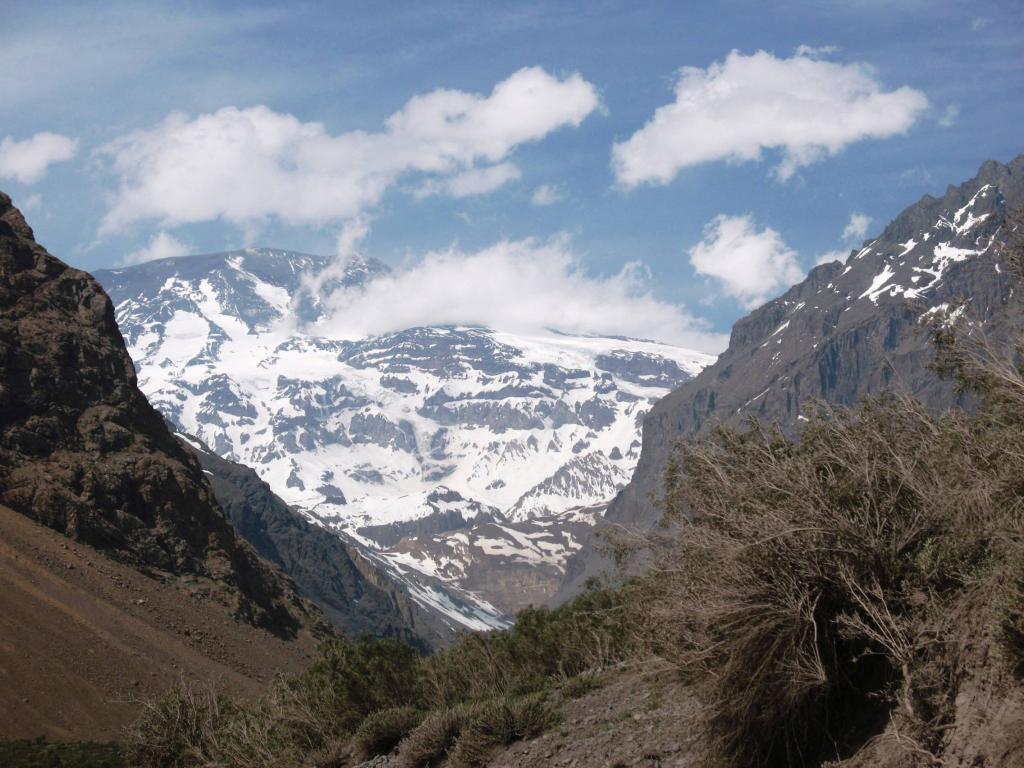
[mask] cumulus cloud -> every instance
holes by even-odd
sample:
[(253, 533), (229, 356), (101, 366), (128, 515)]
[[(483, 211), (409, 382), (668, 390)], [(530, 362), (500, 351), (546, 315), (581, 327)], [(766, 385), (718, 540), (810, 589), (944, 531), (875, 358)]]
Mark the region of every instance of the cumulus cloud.
[(849, 249), (837, 249), (835, 250), (827, 251), (816, 258), (814, 263), (816, 267), (822, 264), (830, 263), (838, 261), (843, 262), (849, 254)]
[(321, 123), (309, 122), (259, 106), (243, 109), (228, 107), (192, 118), (176, 112), (152, 129), (129, 133), (99, 150), (118, 179), (118, 189), (101, 226), (101, 235), (118, 231), (136, 221), (151, 219), (170, 225), (221, 219), (239, 225), (274, 217), (288, 224), (318, 225), (348, 219), (373, 206), (400, 177), (417, 173), (426, 182), (438, 182), (438, 192), (457, 195), (477, 194), (511, 179), (516, 171), (504, 161), (520, 145), (541, 139), (559, 128), (578, 125), (600, 105), (595, 87), (576, 73), (559, 79), (537, 66), (517, 71), (486, 95), (441, 89), (413, 97), (376, 132), (354, 131), (333, 135)]
[(629, 188), (645, 183), (668, 184), (682, 168), (713, 161), (747, 162), (759, 160), (766, 149), (781, 149), (782, 159), (774, 172), (781, 181), (789, 178), (800, 168), (837, 153), (851, 143), (871, 138), (882, 138), (905, 133), (927, 107), (928, 101), (922, 92), (906, 87), (886, 92), (870, 67), (862, 63), (842, 64), (819, 59), (822, 50), (802, 49), (786, 60), (761, 50), (749, 56), (736, 51), (705, 69), (690, 66), (682, 69), (675, 87), (675, 102), (658, 108), (649, 122), (627, 140), (613, 146), (613, 166), (618, 183)]
[(843, 241), (850, 242), (862, 241), (866, 238), (868, 229), (871, 223), (872, 218), (862, 213), (855, 212), (850, 214), (850, 218), (841, 235)]
[(758, 231), (751, 215), (733, 216), (719, 214), (706, 225), (703, 240), (689, 249), (690, 263), (698, 274), (711, 278), (719, 285), (725, 294), (736, 299), (746, 308), (751, 309), (763, 303), (769, 298), (802, 278), (803, 272), (799, 265), (797, 253), (786, 245), (779, 233), (767, 227)]
[(491, 193), (504, 185), (521, 177), (521, 173), (518, 167), (511, 163), (502, 163), (496, 165), (470, 169), (445, 179), (430, 179), (414, 190), (414, 196), (421, 197), (443, 194), (455, 198), (463, 198)]
[(74, 139), (59, 134), (48, 132), (39, 132), (27, 139), (17, 141), (9, 135), (0, 141), (0, 178), (9, 179), (28, 185), (36, 183), (43, 178), (50, 165), (69, 160), (76, 154), (78, 142)]
[(537, 187), (533, 192), (531, 198), (531, 203), (536, 206), (545, 206), (552, 205), (563, 200), (564, 196), (560, 189), (550, 184), (545, 184)]
[(639, 263), (628, 264), (617, 274), (596, 277), (586, 271), (564, 236), (546, 242), (533, 239), (500, 242), (474, 253), (454, 249), (435, 251), (371, 282), (366, 288), (339, 289), (322, 300), (330, 312), (328, 319), (309, 331), (354, 338), (400, 330), (420, 325), (477, 325), (510, 332), (531, 333), (553, 329), (567, 333), (624, 335), (673, 343), (712, 353), (724, 348), (726, 337), (710, 332), (705, 323), (677, 305), (658, 300), (650, 293), (648, 271)]
[(164, 231), (161, 231), (151, 237), (147, 243), (139, 249), (126, 255), (121, 262), (122, 267), (160, 259), (187, 255), (192, 252), (191, 247), (171, 234)]

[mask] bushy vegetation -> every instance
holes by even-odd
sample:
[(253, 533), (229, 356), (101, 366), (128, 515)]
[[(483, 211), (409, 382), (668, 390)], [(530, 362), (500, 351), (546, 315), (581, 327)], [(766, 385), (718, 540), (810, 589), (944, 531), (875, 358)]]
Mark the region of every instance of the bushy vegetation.
[(411, 732), (423, 721), (425, 714), (422, 710), (407, 706), (379, 710), (368, 715), (356, 730), (351, 739), (352, 755), (355, 760), (367, 760), (375, 756), (389, 753)]
[(523, 610), (513, 628), (505, 632), (466, 635), (451, 648), (425, 659), (399, 640), (330, 640), (321, 646), (317, 660), (302, 674), (276, 680), (265, 696), (254, 702), (235, 701), (212, 690), (183, 684), (157, 701), (148, 702), (128, 736), (129, 756), (134, 763), (149, 768), (249, 768), (314, 764), (339, 767), (399, 748), (400, 760), (409, 768), (434, 764), (446, 756), (452, 766), (478, 766), (495, 747), (535, 736), (558, 720), (559, 689), (568, 679), (626, 658), (635, 652), (635, 638), (620, 594), (607, 590), (592, 590), (570, 605), (555, 609)]
[(959, 658), (986, 626), (1001, 623), (1005, 649), (1019, 669), (1022, 656), (1024, 460), (1024, 380), (1014, 365), (947, 339), (944, 360), (984, 402), (974, 415), (953, 410), (936, 418), (908, 398), (893, 395), (866, 401), (852, 410), (818, 409), (795, 442), (755, 420), (744, 430), (719, 429), (708, 438), (681, 444), (666, 474), (668, 528), (654, 537), (655, 569), (645, 580), (655, 651), (673, 661), (692, 680), (702, 700), (702, 717), (718, 763), (735, 766), (815, 765), (849, 756), (890, 721), (897, 722), (908, 750), (906, 764), (929, 763), (952, 716), (956, 697)]
[(126, 768), (127, 764), (124, 760), (122, 749), (119, 745), (86, 742), (72, 743), (62, 743), (48, 742), (42, 739), (0, 742), (0, 766), (7, 768)]

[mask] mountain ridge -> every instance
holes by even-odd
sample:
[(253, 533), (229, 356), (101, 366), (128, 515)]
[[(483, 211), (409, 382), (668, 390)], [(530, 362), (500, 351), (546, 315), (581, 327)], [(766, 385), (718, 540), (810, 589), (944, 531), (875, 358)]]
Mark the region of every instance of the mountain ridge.
[[(867, 240), (846, 259), (815, 266), (802, 281), (734, 323), (728, 347), (711, 366), (658, 402), (644, 419), (641, 456), (629, 484), (613, 499), (605, 518), (609, 525), (648, 528), (660, 518), (661, 475), (675, 440), (704, 432), (719, 423), (738, 427), (749, 417), (778, 422), (791, 433), (799, 428), (801, 406), (812, 398), (839, 405), (851, 405), (865, 395), (897, 387), (938, 411), (959, 401), (954, 385), (931, 370), (933, 324), (951, 321), (964, 313), (995, 335), (1024, 324), (1016, 305), (1008, 300), (1013, 288), (999, 262), (1006, 211), (1024, 206), (1024, 158), (1023, 154), (1006, 164), (984, 161), (975, 177), (959, 185), (950, 185), (942, 197), (925, 196), (902, 211), (875, 238)], [(558, 601), (576, 593), (586, 579), (608, 566), (588, 544), (573, 562)]]

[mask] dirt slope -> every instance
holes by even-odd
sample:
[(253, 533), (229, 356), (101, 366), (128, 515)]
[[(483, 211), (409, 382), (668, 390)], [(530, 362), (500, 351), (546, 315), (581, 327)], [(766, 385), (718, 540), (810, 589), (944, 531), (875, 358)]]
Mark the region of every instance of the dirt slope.
[(648, 768), (681, 768), (699, 765), (697, 748), (686, 724), (696, 705), (692, 695), (686, 688), (663, 669), (653, 669), (645, 671), (622, 671), (605, 673), (599, 680), (599, 688), (585, 696), (564, 704), (562, 724), (537, 739), (514, 743), (491, 761), (490, 768), (524, 768), (555, 766), (570, 768), (625, 768), (629, 766)]
[(218, 681), (229, 691), (251, 696), (277, 671), (296, 671), (307, 665), (316, 644), (306, 631), (293, 641), (284, 641), (233, 617), (230, 607), (203, 596), (209, 589), (198, 576), (162, 581), (111, 559), (84, 544), (77, 543), (4, 507), (0, 507), (0, 739), (44, 735), (58, 738), (115, 739), (136, 710), (133, 699), (161, 692), (184, 675), (188, 679)]

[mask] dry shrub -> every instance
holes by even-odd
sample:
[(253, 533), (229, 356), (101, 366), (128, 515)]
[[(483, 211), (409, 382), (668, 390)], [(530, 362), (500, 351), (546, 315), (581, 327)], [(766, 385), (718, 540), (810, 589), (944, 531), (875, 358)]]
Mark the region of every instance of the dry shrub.
[[(545, 693), (532, 693), (513, 697), (504, 696), (447, 711), (446, 716), (438, 718), (417, 740), (411, 738), (410, 744), (401, 744), (402, 765), (415, 766), (433, 765), (446, 756), (446, 764), (450, 768), (474, 768), (485, 765), (500, 747), (523, 738), (535, 738), (560, 721), (560, 714), (556, 703)], [(414, 743), (420, 750), (412, 750)]]
[(589, 670), (601, 669), (631, 656), (636, 651), (636, 638), (631, 630), (634, 614), (632, 607), (621, 593), (607, 589), (593, 589), (570, 603), (554, 609), (530, 608), (520, 612), (513, 627), (507, 631), (464, 636), (456, 645), (432, 658), (425, 665), (425, 684), (430, 700), (452, 705), (471, 699), (480, 700), (517, 696), (546, 689), (558, 681), (573, 677)]
[(351, 738), (353, 756), (360, 761), (368, 760), (376, 756), (388, 754), (412, 731), (424, 720), (425, 712), (412, 707), (402, 706), (378, 711), (367, 716)]
[(565, 681), (559, 689), (560, 695), (567, 699), (579, 699), (595, 691), (601, 687), (602, 682), (599, 678), (598, 673), (594, 671), (587, 671), (577, 676), (569, 678)]
[(941, 622), (950, 607), (985, 583), (994, 584), (1020, 547), (1024, 436), (1024, 383), (1015, 366), (1001, 369), (996, 380), (972, 378), (988, 405), (974, 417), (952, 411), (936, 419), (907, 397), (891, 396), (866, 401), (853, 410), (817, 410), (796, 442), (754, 420), (747, 431), (720, 429), (705, 439), (680, 444), (666, 473), (667, 527), (653, 537), (656, 567), (642, 582), (649, 597), (656, 648), (693, 678), (705, 702), (705, 725), (721, 763), (739, 766), (810, 765), (851, 755), (895, 713), (910, 736), (926, 748), (937, 743), (955, 697), (950, 629)]
[(423, 768), (436, 765), (445, 758), (462, 731), (476, 712), (476, 708), (463, 705), (452, 707), (443, 707), (430, 713), (399, 745), (399, 764), (404, 768)]
[(208, 764), (209, 742), (210, 735), (219, 729), (236, 712), (236, 707), (229, 699), (217, 694), (213, 688), (190, 684), (182, 680), (164, 696), (157, 700), (141, 702), (141, 713), (126, 733), (126, 754), (130, 764), (146, 766), (150, 768), (183, 768)]

